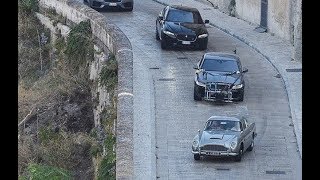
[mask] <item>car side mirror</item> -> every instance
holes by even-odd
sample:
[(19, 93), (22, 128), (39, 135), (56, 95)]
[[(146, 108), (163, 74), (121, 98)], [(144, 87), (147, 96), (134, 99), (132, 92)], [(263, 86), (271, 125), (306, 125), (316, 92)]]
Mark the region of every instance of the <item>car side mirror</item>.
[(205, 20), (205, 24), (208, 24), (209, 22), (209, 20)]
[(248, 70), (247, 68), (243, 68), (243, 71), (241, 72), (245, 73), (249, 71)]

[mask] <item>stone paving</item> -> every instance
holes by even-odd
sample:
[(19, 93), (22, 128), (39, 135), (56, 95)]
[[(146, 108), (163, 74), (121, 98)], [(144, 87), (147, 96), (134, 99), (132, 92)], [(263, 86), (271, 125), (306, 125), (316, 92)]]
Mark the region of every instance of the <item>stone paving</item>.
[[(203, 18), (209, 20), (211, 25), (235, 37), (248, 45), (264, 56), (276, 68), (284, 82), (287, 93), (288, 96), (292, 120), (298, 145), (298, 148), (301, 158), (302, 156), (302, 63), (297, 61), (292, 60), (292, 54), (293, 47), (290, 42), (282, 39), (270, 33), (261, 33), (254, 31), (257, 26), (237, 18), (229, 16), (212, 7), (209, 3), (196, 1), (197, 0), (175, 0), (174, 2), (171, 0), (152, 0), (164, 5), (183, 5), (197, 8), (200, 12)], [(300, 72), (290, 72), (290, 69), (296, 69), (301, 70)]]

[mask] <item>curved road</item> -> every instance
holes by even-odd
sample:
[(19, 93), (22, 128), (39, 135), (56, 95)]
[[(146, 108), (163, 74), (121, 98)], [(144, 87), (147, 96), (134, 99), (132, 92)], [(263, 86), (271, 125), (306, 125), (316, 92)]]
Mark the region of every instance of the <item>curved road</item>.
[[(109, 23), (113, 23), (120, 27), (132, 43), (134, 59), (134, 172), (134, 179), (260, 179), (301, 179), (301, 160), (297, 151), (297, 145), (291, 122), (287, 95), (281, 78), (277, 78), (277, 72), (270, 63), (248, 46), (236, 39), (213, 27), (208, 26), (209, 34), (209, 43), (207, 51), (215, 51), (232, 52), (235, 46), (244, 66), (250, 70), (246, 75), (246, 85), (244, 102), (238, 103), (219, 104), (208, 102), (197, 102), (193, 100), (193, 85), (194, 71), (193, 67), (205, 51), (161, 50), (160, 44), (155, 38), (155, 20), (159, 12), (164, 6), (150, 0), (140, 0), (135, 2), (134, 12), (101, 12), (107, 19)], [(254, 151), (245, 153), (241, 162), (235, 162), (230, 159), (222, 159), (206, 158), (200, 161), (194, 161), (191, 151), (192, 140), (198, 129), (202, 129), (206, 120), (212, 115), (223, 115), (246, 111), (252, 120), (256, 122), (258, 136), (255, 141)]]

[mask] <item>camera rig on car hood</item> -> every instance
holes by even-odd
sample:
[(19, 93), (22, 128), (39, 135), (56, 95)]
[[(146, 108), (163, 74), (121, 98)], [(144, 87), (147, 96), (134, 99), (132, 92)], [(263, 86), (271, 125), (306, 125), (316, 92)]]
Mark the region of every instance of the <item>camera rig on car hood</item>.
[[(209, 76), (207, 75), (214, 76), (218, 76), (223, 77), (224, 75), (224, 81), (208, 82), (205, 83), (204, 96), (204, 100), (211, 101), (217, 101), (232, 102), (233, 100), (233, 93), (232, 89), (233, 87), (240, 77), (241, 76), (237, 76), (234, 81), (235, 82), (229, 83), (231, 82), (226, 82), (226, 78), (227, 80), (228, 76), (231, 76), (235, 74), (239, 74), (240, 73), (239, 71), (227, 73), (219, 74), (221, 73), (211, 73), (203, 70), (204, 76)], [(221, 79), (223, 78), (218, 78)]]

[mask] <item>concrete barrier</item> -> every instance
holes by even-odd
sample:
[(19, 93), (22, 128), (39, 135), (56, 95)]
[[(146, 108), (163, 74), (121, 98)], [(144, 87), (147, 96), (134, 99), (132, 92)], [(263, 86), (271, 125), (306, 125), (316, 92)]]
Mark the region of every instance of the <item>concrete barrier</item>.
[(117, 111), (116, 136), (116, 179), (133, 179), (133, 93), (133, 56), (131, 43), (121, 30), (114, 24), (107, 23), (105, 17), (96, 11), (75, 0), (39, 0), (39, 6), (47, 8), (54, 8), (58, 14), (61, 14), (72, 22), (77, 23), (86, 20), (90, 20), (93, 35), (106, 47), (114, 54), (118, 63), (118, 85), (117, 92), (118, 96)]

